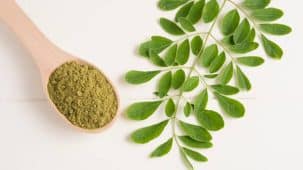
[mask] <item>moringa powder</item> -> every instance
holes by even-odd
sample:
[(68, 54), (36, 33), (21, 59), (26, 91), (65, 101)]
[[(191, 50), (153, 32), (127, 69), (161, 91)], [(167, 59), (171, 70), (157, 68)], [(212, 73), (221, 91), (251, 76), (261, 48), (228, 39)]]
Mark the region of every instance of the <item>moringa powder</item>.
[(48, 91), (50, 98), (57, 108), (73, 125), (86, 129), (95, 129), (100, 128), (111, 122), (117, 113), (118, 105), (118, 100), (115, 91), (110, 83), (102, 73), (93, 66), (72, 61), (64, 64), (57, 68), (50, 76), (48, 84)]

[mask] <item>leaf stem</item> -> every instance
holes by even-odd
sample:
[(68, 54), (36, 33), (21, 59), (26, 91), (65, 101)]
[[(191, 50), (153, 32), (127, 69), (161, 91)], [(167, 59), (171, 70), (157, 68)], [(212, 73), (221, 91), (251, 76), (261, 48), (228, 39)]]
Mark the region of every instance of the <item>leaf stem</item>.
[[(225, 7), (226, 3), (229, 0), (224, 0), (220, 8), (217, 16), (210, 27), (207, 33), (204, 32), (202, 33), (206, 35), (205, 40), (205, 41), (198, 55), (196, 56), (198, 56), (193, 63), (189, 72), (186, 79), (189, 79), (191, 75), (195, 70), (195, 68), (198, 62), (200, 57), (201, 57), (204, 50), (209, 39), (214, 28), (217, 23), (219, 16), (222, 11), (223, 8)], [(177, 144), (180, 150), (182, 148), (177, 138), (176, 132), (176, 128), (177, 112), (178, 108), (180, 107), (181, 97), (179, 97), (179, 98), (176, 105), (176, 111), (172, 117), (171, 116), (171, 121), (173, 137)], [(181, 89), (179, 93), (179, 96), (183, 96), (184, 91)], [(180, 41), (182, 41), (181, 39)], [(187, 37), (188, 39), (188, 36)]]
[(179, 95), (177, 94), (175, 95), (169, 95), (165, 97), (164, 97), (160, 100), (165, 101), (171, 98), (179, 97)]
[(196, 69), (194, 69), (194, 73), (195, 71), (197, 75), (198, 73), (199, 78), (203, 84), (204, 84), (207, 89), (211, 88), (210, 87), (206, 81), (201, 73)]
[(185, 101), (188, 102), (190, 101), (183, 95), (181, 96), (178, 94), (174, 94), (176, 95), (169, 95), (160, 99), (163, 101), (165, 101), (171, 98), (174, 98), (179, 97)]
[(179, 97), (181, 97), (181, 99), (183, 99), (185, 101), (190, 103), (190, 100), (183, 95)]

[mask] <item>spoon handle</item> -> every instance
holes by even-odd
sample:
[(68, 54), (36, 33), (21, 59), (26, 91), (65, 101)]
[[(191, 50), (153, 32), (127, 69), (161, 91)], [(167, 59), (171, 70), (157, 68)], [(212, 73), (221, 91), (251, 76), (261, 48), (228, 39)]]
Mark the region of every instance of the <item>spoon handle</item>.
[(59, 57), (65, 54), (60, 50), (47, 39), (26, 15), (14, 0), (0, 0), (0, 17), (12, 30), (17, 36), (25, 47), (28, 50), (38, 66), (42, 75), (49, 74), (49, 72), (58, 66), (58, 63), (62, 63), (62, 58)]

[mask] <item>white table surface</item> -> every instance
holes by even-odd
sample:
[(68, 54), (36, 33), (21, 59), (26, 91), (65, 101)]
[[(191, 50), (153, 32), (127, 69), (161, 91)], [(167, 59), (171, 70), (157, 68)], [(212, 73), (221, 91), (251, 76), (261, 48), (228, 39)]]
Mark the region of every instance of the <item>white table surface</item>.
[[(87, 169), (110, 170), (184, 170), (176, 148), (166, 157), (159, 159), (149, 159), (148, 154), (163, 141), (156, 140), (147, 145), (137, 145), (129, 142), (127, 137), (131, 131), (160, 119), (156, 115), (150, 120), (138, 123), (127, 120), (121, 115), (110, 129), (100, 134), (86, 134), (73, 129), (62, 120), (49, 106), (43, 94), (37, 69), (33, 62), (14, 36), (2, 22), (0, 28), (0, 115), (0, 170), (80, 170)], [(280, 61), (267, 60), (263, 67), (256, 69), (245, 69), (253, 84), (253, 90), (240, 96), (247, 107), (247, 112), (245, 118), (238, 120), (227, 119), (226, 126), (222, 131), (214, 134), (214, 148), (202, 152), (210, 158), (208, 163), (197, 165), (197, 169), (216, 170), (302, 170), (303, 140), (302, 134), (303, 126), (303, 113), (302, 109), (303, 65), (302, 47), (303, 43), (302, 2), (291, 0), (273, 0), (272, 5), (284, 9), (285, 17), (280, 21), (293, 26), (293, 32), (290, 36), (274, 38), (285, 50), (284, 58)], [(121, 113), (128, 104), (136, 100), (150, 98), (153, 85), (135, 86), (128, 85), (122, 81), (123, 74), (130, 69), (146, 69), (151, 68), (148, 62), (135, 55), (134, 51), (138, 44), (153, 34), (163, 34), (157, 23), (158, 18), (166, 14), (156, 9), (156, 0), (55, 0), (17, 0), (20, 5), (49, 39), (62, 48), (71, 53), (94, 63), (110, 76), (119, 91), (121, 102)], [(170, 134), (169, 127), (165, 134)]]

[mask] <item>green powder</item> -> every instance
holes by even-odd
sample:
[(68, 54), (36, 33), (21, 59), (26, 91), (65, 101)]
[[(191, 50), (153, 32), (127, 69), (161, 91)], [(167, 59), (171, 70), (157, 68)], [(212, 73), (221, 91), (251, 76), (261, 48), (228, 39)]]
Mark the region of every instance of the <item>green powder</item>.
[(90, 65), (82, 64), (73, 61), (63, 64), (54, 71), (49, 78), (48, 87), (49, 96), (59, 111), (73, 124), (79, 127), (87, 129), (95, 129), (100, 128), (111, 122), (117, 113), (118, 105), (118, 100), (115, 91), (110, 83), (103, 74), (94, 67)]

